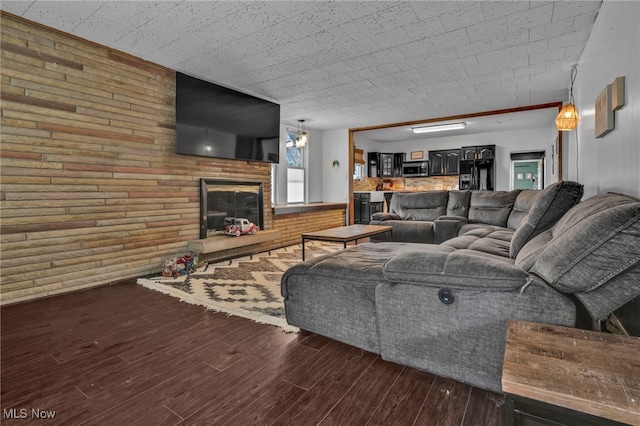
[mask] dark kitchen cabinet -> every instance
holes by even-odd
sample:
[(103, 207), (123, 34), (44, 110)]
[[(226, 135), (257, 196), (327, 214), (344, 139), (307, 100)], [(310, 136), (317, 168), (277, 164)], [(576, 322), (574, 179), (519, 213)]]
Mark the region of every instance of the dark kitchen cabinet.
[(378, 153), (374, 152), (369, 152), (367, 155), (367, 169), (368, 177), (378, 177), (379, 175), (379, 158)]
[(384, 153), (370, 152), (368, 155), (368, 177), (381, 177), (383, 178), (398, 177), (402, 176), (402, 164), (404, 160), (405, 153)]
[(461, 150), (461, 160), (474, 160), (476, 157), (476, 147), (463, 147)]
[(366, 220), (365, 224), (369, 224), (371, 219), (371, 217), (374, 213), (383, 212), (384, 208), (384, 203), (382, 202), (370, 202), (369, 205), (369, 213)]
[(440, 176), (444, 175), (444, 166), (445, 162), (444, 151), (429, 151), (429, 164), (430, 168), (429, 173), (432, 176)]
[(354, 224), (369, 224), (371, 220), (371, 215), (377, 212), (383, 212), (383, 202), (370, 202), (371, 194), (366, 192), (362, 193), (354, 193)]
[(458, 175), (459, 169), (460, 149), (454, 149), (452, 150), (445, 150), (429, 151), (430, 176)]
[(490, 145), (492, 146), (484, 146), (478, 147), (477, 158), (479, 160), (494, 159), (495, 157), (495, 145)]
[(450, 150), (446, 152), (445, 159), (445, 175), (457, 175), (459, 172), (459, 164), (460, 150)]
[(354, 201), (354, 224), (361, 224), (362, 222), (362, 216), (361, 212), (362, 202), (362, 193), (354, 193), (353, 197)]
[(480, 160), (495, 159), (495, 145), (485, 145), (483, 146), (476, 146), (462, 147), (461, 152), (461, 160)]
[(395, 153), (394, 156), (394, 177), (401, 177), (402, 175), (402, 168), (406, 158), (406, 154), (404, 153)]
[(381, 153), (379, 155), (379, 162), (380, 166), (379, 171), (379, 177), (394, 177), (394, 164), (395, 160), (393, 154)]

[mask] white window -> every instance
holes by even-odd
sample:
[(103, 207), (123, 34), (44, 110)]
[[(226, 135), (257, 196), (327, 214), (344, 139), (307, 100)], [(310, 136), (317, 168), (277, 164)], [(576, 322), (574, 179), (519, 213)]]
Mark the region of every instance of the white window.
[(304, 146), (299, 146), (296, 143), (297, 134), (289, 130), (286, 131), (286, 153), (287, 175), (287, 203), (303, 203), (306, 201), (305, 192), (305, 178), (306, 174), (305, 165), (305, 150)]
[(303, 203), (305, 200), (304, 193), (305, 173), (304, 169), (292, 168), (288, 168), (287, 173), (287, 197), (288, 203)]

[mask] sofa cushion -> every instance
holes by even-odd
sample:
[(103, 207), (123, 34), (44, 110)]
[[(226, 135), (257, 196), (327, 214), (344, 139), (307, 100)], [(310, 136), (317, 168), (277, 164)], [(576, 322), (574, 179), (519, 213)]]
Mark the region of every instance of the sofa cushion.
[(537, 257), (529, 271), (539, 276), (560, 291), (567, 293), (589, 292), (601, 286), (627, 269), (635, 267), (640, 263), (640, 245), (638, 241), (640, 234), (640, 200), (619, 194), (602, 194), (584, 201), (567, 212), (554, 227), (530, 241), (524, 246), (533, 245), (532, 250), (523, 250), (525, 258), (518, 255), (516, 264), (521, 265), (532, 256)]
[(474, 225), (464, 225), (465, 232), (461, 232), (461, 235), (441, 243), (441, 245), (458, 249), (467, 249), (508, 258), (511, 238), (513, 231), (505, 228), (487, 225), (472, 227)]
[(526, 220), (532, 207), (533, 207), (541, 191), (530, 189), (522, 190), (516, 199), (512, 210), (507, 221), (507, 227), (514, 230), (518, 229)]
[(434, 229), (434, 222), (430, 221), (392, 220), (379, 221), (373, 220), (368, 224), (375, 225), (393, 226), (393, 229), (391, 233), (388, 232), (371, 236), (369, 240), (376, 242), (389, 241), (431, 244), (435, 242)]
[(468, 219), (466, 217), (458, 216), (442, 216), (433, 222), (434, 226), (434, 242), (438, 244), (458, 236), (461, 226), (468, 223)]
[[(581, 200), (583, 193), (583, 185), (576, 182), (566, 181), (561, 181), (551, 185), (534, 195), (529, 191), (524, 191), (518, 196), (508, 222), (509, 227), (516, 230), (512, 238), (509, 256), (514, 259), (525, 243), (542, 232), (550, 228), (572, 207)], [(530, 209), (525, 218), (521, 216), (527, 205)]]
[(507, 220), (512, 209), (515, 201), (521, 190), (514, 190), (512, 191), (473, 191), (471, 195), (469, 213), (468, 217), (470, 222), (474, 222), (505, 227), (507, 226)]
[(468, 217), (469, 208), (471, 195), (471, 191), (465, 190), (467, 191), (449, 191), (449, 196), (447, 206), (447, 216), (458, 216), (466, 218)]
[(391, 212), (399, 215), (405, 220), (428, 221), (433, 221), (446, 214), (449, 191), (427, 191), (429, 192), (405, 193), (394, 193), (392, 198), (390, 208)]
[(357, 244), (344, 250), (309, 259), (289, 268), (283, 275), (281, 281), (281, 293), (284, 299), (287, 323), (318, 334), (329, 336), (336, 340), (373, 352), (379, 352), (375, 307), (375, 288), (380, 284), (386, 282), (382, 272), (383, 264), (399, 252), (417, 250), (431, 246), (426, 244), (392, 243), (380, 243), (376, 244)]
[(430, 251), (410, 252), (400, 253), (384, 264), (383, 271), (384, 277), (389, 281), (399, 283), (423, 284), (429, 286), (457, 288), (482, 288), (487, 290), (504, 291), (511, 291), (526, 284), (529, 274), (524, 270), (514, 265), (510, 259), (472, 250), (453, 250), (449, 247), (440, 246), (440, 249), (434, 249)]
[(509, 258), (509, 253), (510, 243), (512, 232), (505, 230), (490, 232), (488, 235), (473, 242), (468, 247), (468, 249), (492, 254), (499, 256)]

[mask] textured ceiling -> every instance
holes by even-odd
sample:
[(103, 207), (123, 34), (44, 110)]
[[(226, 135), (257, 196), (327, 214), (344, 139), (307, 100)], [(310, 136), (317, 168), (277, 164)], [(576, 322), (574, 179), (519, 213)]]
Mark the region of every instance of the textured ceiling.
[(1, 1), (0, 9), (185, 73), (282, 104), (282, 121), (293, 123), (306, 118), (308, 127), (319, 129), (353, 128), (532, 105), (567, 100), (571, 66), (580, 58), (600, 6), (600, 1), (557, 2), (549, 1), (430, 1), (408, 2), (354, 1), (268, 2), (212, 1)]

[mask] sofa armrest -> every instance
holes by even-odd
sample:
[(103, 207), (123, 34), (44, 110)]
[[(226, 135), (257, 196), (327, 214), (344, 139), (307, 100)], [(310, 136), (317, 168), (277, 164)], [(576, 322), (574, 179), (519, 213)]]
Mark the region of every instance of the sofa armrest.
[(392, 213), (376, 212), (378, 213), (374, 213), (371, 217), (371, 220), (377, 221), (394, 220), (401, 220), (401, 218), (399, 215)]
[(439, 244), (457, 236), (461, 227), (468, 222), (467, 218), (460, 216), (440, 216), (434, 223), (434, 239), (436, 244)]

